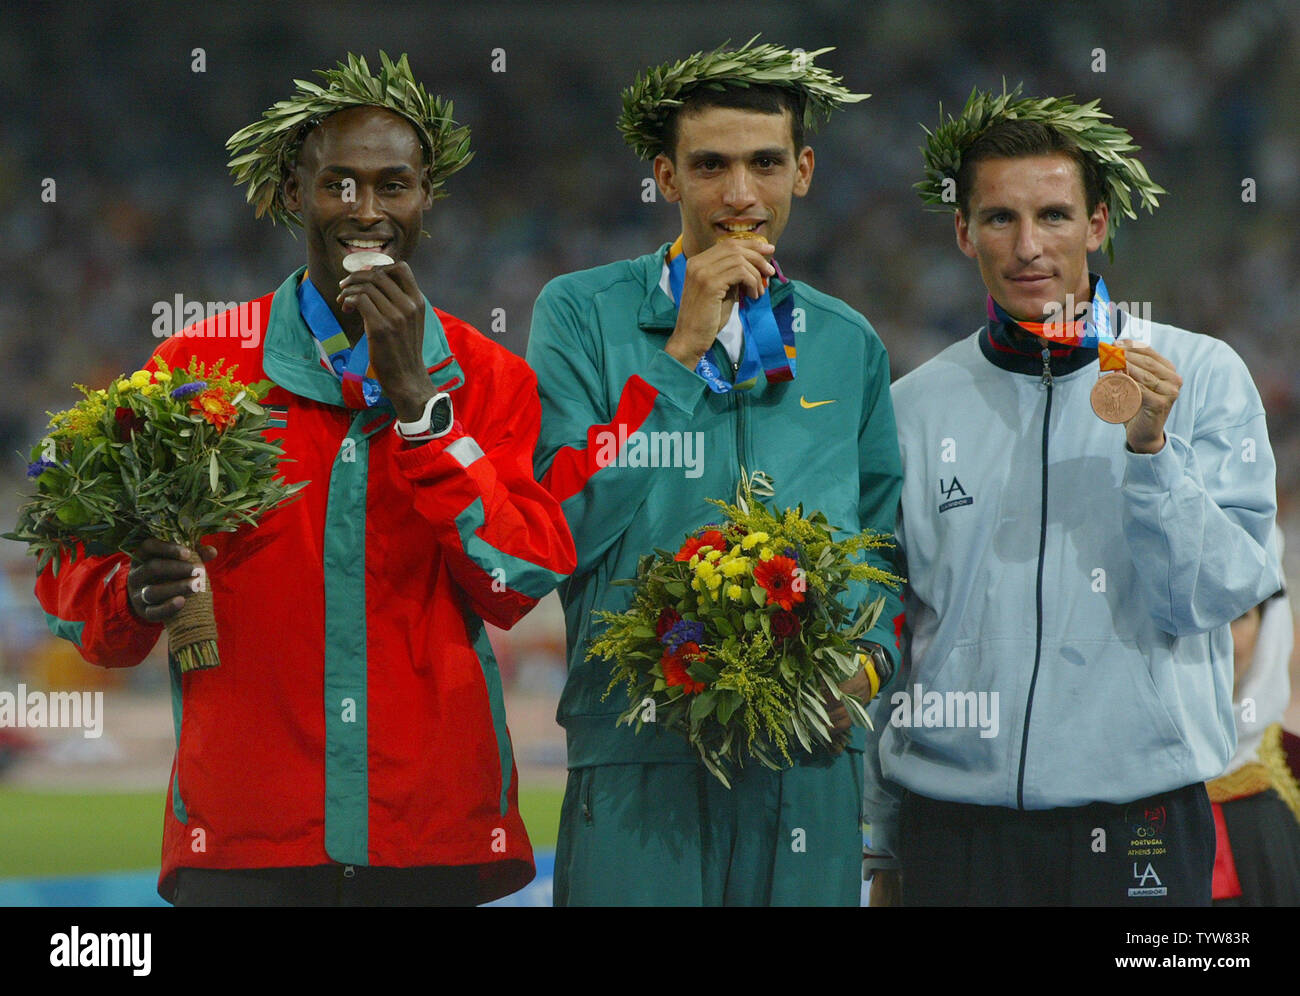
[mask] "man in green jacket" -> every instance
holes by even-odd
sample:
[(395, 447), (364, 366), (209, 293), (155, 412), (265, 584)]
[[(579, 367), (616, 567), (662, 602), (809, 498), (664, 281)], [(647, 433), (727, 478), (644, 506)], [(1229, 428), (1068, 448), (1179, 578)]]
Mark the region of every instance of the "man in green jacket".
[[(639, 556), (680, 545), (686, 533), (720, 516), (707, 499), (733, 497), (741, 472), (765, 471), (776, 484), (770, 506), (821, 509), (839, 529), (893, 532), (901, 478), (885, 348), (864, 318), (845, 304), (784, 276), (773, 255), (794, 198), (807, 194), (815, 165), (803, 129), (841, 104), (864, 99), (847, 91), (807, 53), (751, 43), (736, 51), (714, 51), (648, 73), (626, 91), (620, 129), (643, 159), (653, 158), (657, 188), (680, 209), (681, 236), (646, 256), (559, 277), (544, 287), (535, 307), (527, 357), (538, 376), (544, 418), (537, 451), (538, 476), (560, 501), (577, 545), (578, 569), (559, 589), (566, 614), (569, 675), (557, 716), (567, 734), (569, 772), (556, 857), (555, 904), (754, 905), (779, 904), (858, 905), (860, 893), (862, 760), (860, 730), (853, 730), (845, 753), (796, 754), (794, 767), (775, 773), (755, 763), (740, 770), (730, 790), (707, 772), (683, 736), (648, 725), (639, 733), (615, 723), (627, 704), (620, 689), (604, 697), (611, 678), (608, 661), (586, 658), (596, 610), (623, 611), (632, 589), (610, 583), (635, 576)], [(873, 631), (866, 665), (883, 674), (895, 668), (897, 599), (893, 594)], [(870, 680), (862, 671), (844, 687), (870, 697)], [(831, 718), (848, 730), (842, 706)]]

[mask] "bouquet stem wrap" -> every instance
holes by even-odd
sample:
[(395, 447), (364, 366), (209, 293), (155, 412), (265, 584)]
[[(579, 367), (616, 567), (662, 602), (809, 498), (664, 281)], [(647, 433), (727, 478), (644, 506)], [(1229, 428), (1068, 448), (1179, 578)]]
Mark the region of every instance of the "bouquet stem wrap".
[[(217, 631), (212, 594), (205, 580), (200, 590), (187, 597), (183, 608), (165, 624), (169, 642), (169, 651), (176, 658), (182, 673), (210, 668), (218, 666)], [(201, 560), (197, 553), (192, 553), (190, 560), (197, 566), (201, 566)]]

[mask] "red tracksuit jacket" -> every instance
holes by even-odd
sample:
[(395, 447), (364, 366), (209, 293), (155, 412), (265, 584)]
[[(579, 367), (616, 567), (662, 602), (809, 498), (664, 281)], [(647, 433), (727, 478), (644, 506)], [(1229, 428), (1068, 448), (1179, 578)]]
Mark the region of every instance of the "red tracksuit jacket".
[[(384, 866), (475, 865), (480, 869), (480, 902), (510, 893), (534, 877), (531, 847), (517, 808), (516, 770), (505, 720), (500, 677), (482, 621), (509, 628), (575, 566), (574, 546), (558, 504), (533, 478), (533, 454), (541, 420), (535, 377), (527, 364), (456, 318), (426, 306), (424, 357), (434, 387), (451, 393), (456, 421), (450, 434), (413, 448), (397, 437), (387, 406), (356, 412), (343, 406), (339, 379), (323, 366), (294, 294), (300, 270), (275, 292), (245, 306), (246, 329), (237, 329), (233, 312), (197, 325), (163, 343), (156, 353), (174, 367), (225, 357), (241, 381), (272, 380), (277, 385), (264, 400), (284, 424), (265, 433), (287, 451), (280, 471), (290, 481), (311, 480), (292, 504), (268, 514), (258, 526), (205, 539), (220, 552), (207, 566), (218, 628), (219, 668), (183, 674), (170, 666), (177, 746), (168, 793), (159, 892), (170, 899), (177, 867), (235, 868), (347, 864)], [(56, 633), (73, 637), (87, 661), (109, 667), (135, 666), (153, 647), (163, 628), (139, 622), (127, 605), (127, 557), (88, 558), (39, 577), (36, 591)]]

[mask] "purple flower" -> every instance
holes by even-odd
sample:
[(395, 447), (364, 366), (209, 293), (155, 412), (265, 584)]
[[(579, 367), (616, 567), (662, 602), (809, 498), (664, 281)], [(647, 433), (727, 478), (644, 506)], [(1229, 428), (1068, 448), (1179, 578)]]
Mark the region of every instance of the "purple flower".
[(661, 638), (661, 642), (670, 653), (675, 652), (683, 644), (689, 642), (700, 643), (703, 639), (705, 627), (703, 622), (695, 621), (681, 620), (671, 627)]
[(791, 546), (785, 547), (783, 552), (785, 556), (797, 562), (798, 558), (797, 552), (795, 548)]
[(206, 390), (208, 386), (205, 381), (195, 381), (190, 383), (184, 384), (174, 389), (170, 393), (170, 397), (175, 400), (181, 400)]
[(43, 458), (28, 465), (26, 473), (27, 478), (31, 479), (39, 477), (43, 472), (57, 465), (53, 462)]

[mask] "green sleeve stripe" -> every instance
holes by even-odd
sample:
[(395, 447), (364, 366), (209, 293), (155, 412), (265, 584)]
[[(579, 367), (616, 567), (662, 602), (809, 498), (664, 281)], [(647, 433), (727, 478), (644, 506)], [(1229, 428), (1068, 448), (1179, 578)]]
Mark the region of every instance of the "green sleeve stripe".
[(82, 647), (82, 636), (86, 623), (63, 620), (52, 614), (45, 612), (48, 629), (56, 636), (68, 640), (78, 647)]
[(501, 775), (501, 786), (499, 804), (502, 817), (508, 813), (508, 796), (513, 765), (513, 752), (507, 729), (502, 683), (497, 663), (483, 623), (474, 615), (467, 617), (467, 626), (482, 669), (489, 699), (494, 730), (497, 742)]
[(466, 554), (488, 574), (502, 581), (512, 590), (533, 599), (539, 599), (551, 591), (568, 576), (498, 550), (478, 535), (478, 530), (485, 526), (485, 513), (482, 500), (478, 497), (457, 516), (455, 521)]
[(325, 746), (325, 849), (331, 858), (343, 864), (368, 864), (368, 825), (367, 646), (365, 574), (366, 499), (368, 471), (368, 438), (361, 425), (373, 421), (373, 411), (357, 411), (348, 435), (354, 447), (341, 446), (330, 475), (324, 538), (325, 648), (324, 676)]
[(188, 823), (187, 810), (183, 801), (179, 779), (180, 760), (179, 755), (183, 714), (182, 681), (178, 663), (172, 655), (168, 653), (169, 684), (174, 734), (177, 746), (177, 756), (176, 771), (172, 786), (172, 807), (175, 818), (184, 825)]

